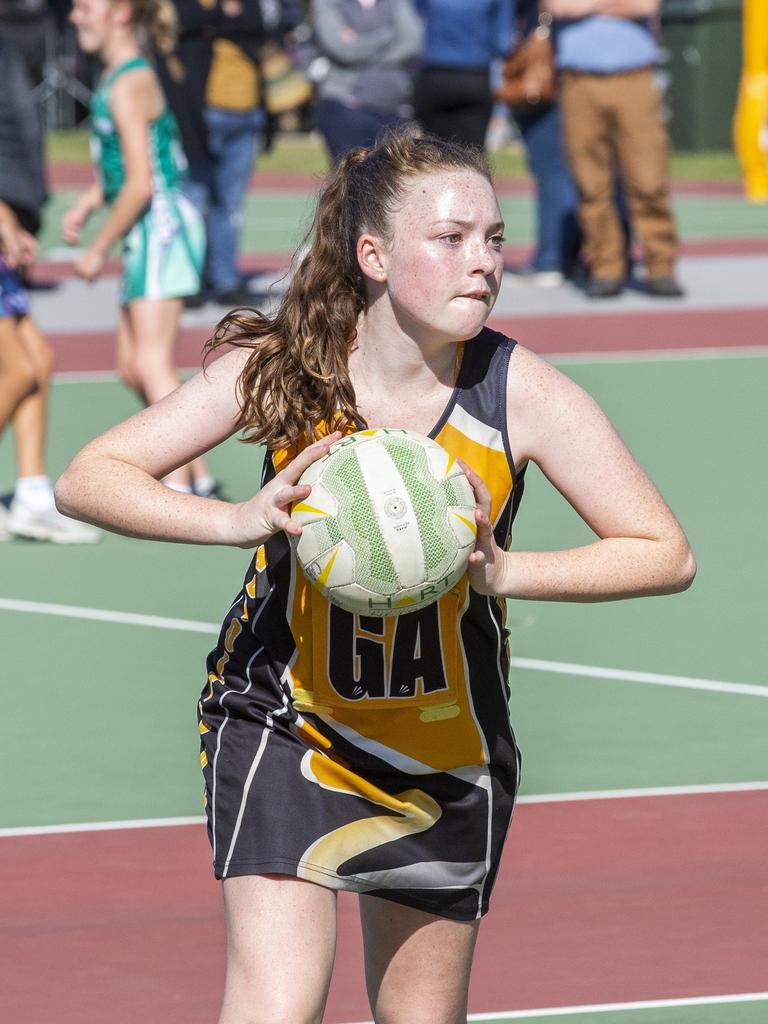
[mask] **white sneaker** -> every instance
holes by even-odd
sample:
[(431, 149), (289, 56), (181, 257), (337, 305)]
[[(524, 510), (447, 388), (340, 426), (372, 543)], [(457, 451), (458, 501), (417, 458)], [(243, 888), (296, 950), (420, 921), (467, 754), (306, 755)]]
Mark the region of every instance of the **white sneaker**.
[(529, 283), (541, 288), (552, 288), (559, 287), (564, 284), (565, 278), (564, 274), (560, 271), (556, 270), (551, 270), (547, 271), (532, 271), (528, 276)]
[(89, 544), (101, 541), (103, 534), (100, 529), (62, 515), (53, 505), (40, 509), (33, 508), (14, 499), (11, 504), (4, 527), (11, 535), (31, 539), (63, 544)]

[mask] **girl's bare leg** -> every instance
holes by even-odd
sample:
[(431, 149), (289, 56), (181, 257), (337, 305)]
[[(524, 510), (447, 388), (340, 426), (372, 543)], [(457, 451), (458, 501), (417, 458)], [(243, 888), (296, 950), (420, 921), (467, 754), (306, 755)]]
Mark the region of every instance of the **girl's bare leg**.
[(19, 337), (16, 318), (3, 316), (0, 320), (0, 433), (13, 415), (20, 402), (35, 390), (36, 380), (34, 370)]
[(336, 893), (310, 882), (284, 876), (246, 876), (224, 879), (223, 886), (227, 939), (227, 963), (224, 1002), (218, 1024), (320, 1024), (328, 994), (335, 952), (336, 936)]
[[(127, 320), (121, 325), (122, 337), (118, 333), (118, 354), (120, 358), (121, 344), (130, 350), (130, 358), (118, 364), (121, 377), (125, 380), (131, 379), (134, 390), (148, 404), (153, 404), (178, 387), (180, 382), (175, 363), (175, 350), (181, 313), (183, 307), (181, 299), (136, 299), (123, 309)], [(167, 483), (189, 487), (192, 480), (210, 478), (204, 458), (197, 458), (188, 467), (182, 467), (165, 477)]]
[(16, 450), (17, 474), (19, 478), (41, 477), (46, 475), (45, 454), (47, 411), (51, 378), (54, 364), (54, 354), (52, 348), (31, 317), (25, 316), (18, 322), (18, 335), (32, 367), (37, 383), (36, 389), (19, 404), (13, 417), (13, 422)]
[(468, 990), (471, 966), (479, 925), (478, 921), (453, 921), (374, 897), (360, 896), (368, 994), (376, 1024), (466, 1024)]
[(116, 372), (123, 383), (130, 389), (134, 391), (142, 402), (147, 405), (146, 399), (137, 379), (134, 364), (134, 349), (130, 316), (128, 307), (122, 305), (118, 323), (116, 345)]

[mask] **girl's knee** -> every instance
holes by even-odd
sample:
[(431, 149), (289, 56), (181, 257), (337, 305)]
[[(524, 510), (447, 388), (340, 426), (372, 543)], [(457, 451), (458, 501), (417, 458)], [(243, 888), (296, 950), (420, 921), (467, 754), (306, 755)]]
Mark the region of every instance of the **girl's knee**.
[(0, 378), (0, 386), (12, 396), (12, 402), (16, 404), (35, 392), (38, 387), (38, 379), (31, 364), (24, 361), (9, 367)]

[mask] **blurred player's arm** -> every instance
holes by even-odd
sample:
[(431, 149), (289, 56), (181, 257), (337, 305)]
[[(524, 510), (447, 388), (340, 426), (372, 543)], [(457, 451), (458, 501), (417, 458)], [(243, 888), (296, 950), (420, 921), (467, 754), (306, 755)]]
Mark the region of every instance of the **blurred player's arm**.
[(92, 213), (103, 206), (104, 198), (101, 186), (95, 183), (82, 194), (74, 205), (63, 215), (61, 224), (62, 236), (67, 244), (74, 245), (79, 245), (81, 231)]
[(91, 281), (100, 274), (110, 248), (121, 238), (143, 213), (152, 198), (152, 171), (149, 136), (149, 122), (158, 115), (157, 106), (158, 92), (150, 72), (129, 74), (116, 82), (111, 94), (111, 110), (119, 136), (125, 176), (125, 181), (97, 235), (77, 265), (78, 274)]
[(583, 18), (592, 15), (606, 15), (630, 19), (639, 18), (655, 17), (658, 13), (661, 5), (661, 0), (543, 0), (540, 5), (542, 10), (551, 14), (554, 18), (571, 19)]

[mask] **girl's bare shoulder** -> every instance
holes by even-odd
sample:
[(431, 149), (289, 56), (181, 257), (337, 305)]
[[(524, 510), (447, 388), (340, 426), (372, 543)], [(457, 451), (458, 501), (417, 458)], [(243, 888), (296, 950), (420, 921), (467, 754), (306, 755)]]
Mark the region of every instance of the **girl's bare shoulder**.
[(149, 67), (144, 66), (132, 69), (119, 76), (111, 87), (110, 96), (110, 104), (114, 114), (123, 113), (128, 116), (135, 116), (138, 112), (150, 118), (155, 118), (161, 113), (165, 103), (160, 85), (154, 71)]

